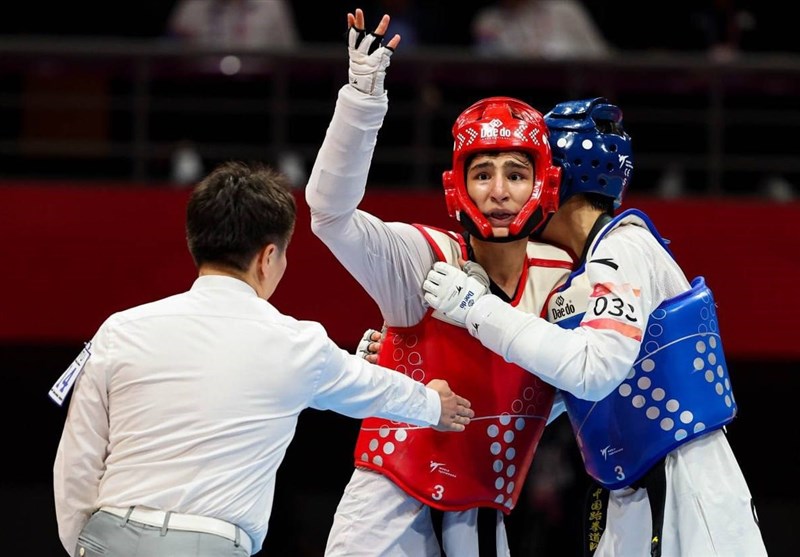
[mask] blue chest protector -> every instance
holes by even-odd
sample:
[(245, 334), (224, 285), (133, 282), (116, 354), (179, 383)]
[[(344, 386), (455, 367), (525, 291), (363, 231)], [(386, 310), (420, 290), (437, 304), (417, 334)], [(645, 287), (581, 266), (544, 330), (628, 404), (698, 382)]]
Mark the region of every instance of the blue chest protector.
[[(737, 409), (732, 390), (719, 332), (713, 296), (702, 276), (692, 281), (690, 290), (663, 302), (649, 317), (638, 357), (624, 381), (605, 399), (595, 402), (583, 400), (563, 391), (566, 409), (579, 446), (586, 470), (597, 482), (610, 490), (628, 486), (638, 480), (656, 463), (675, 448), (705, 433), (722, 427), (733, 420)], [(586, 309), (590, 289), (584, 265), (573, 273), (548, 303), (548, 319), (565, 328), (578, 328)], [(600, 234), (598, 241), (624, 218), (633, 215), (642, 220), (668, 252), (667, 243), (659, 234), (646, 215), (636, 210), (628, 210), (617, 216)]]

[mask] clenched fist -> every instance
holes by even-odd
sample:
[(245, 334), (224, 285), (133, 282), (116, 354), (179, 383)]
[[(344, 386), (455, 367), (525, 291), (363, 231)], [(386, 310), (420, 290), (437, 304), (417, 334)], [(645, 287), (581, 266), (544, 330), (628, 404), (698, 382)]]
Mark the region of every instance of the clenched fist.
[(477, 300), (487, 292), (489, 284), (489, 279), (482, 267), (473, 262), (466, 263), (464, 268), (469, 272), (464, 271), (450, 264), (443, 262), (436, 262), (428, 273), (423, 285), (424, 297), (428, 304), (435, 309), (442, 312), (450, 319), (460, 325), (464, 327), (468, 312)]

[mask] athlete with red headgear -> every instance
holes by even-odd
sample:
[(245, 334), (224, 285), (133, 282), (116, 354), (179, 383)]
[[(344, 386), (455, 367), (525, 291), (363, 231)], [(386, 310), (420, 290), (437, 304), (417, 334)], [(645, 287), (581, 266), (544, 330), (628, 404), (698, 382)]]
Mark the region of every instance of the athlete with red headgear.
[[(439, 556), (478, 557), (509, 554), (502, 517), (514, 508), (539, 440), (552, 408), (554, 389), (515, 365), (509, 364), (425, 304), (421, 287), (429, 267), (438, 260), (458, 265), (461, 260), (478, 262), (486, 271), (491, 283), (473, 286), (475, 296), (487, 289), (519, 309), (539, 314), (551, 289), (565, 278), (573, 264), (566, 251), (528, 238), (557, 209), (560, 172), (553, 164), (543, 115), (520, 100), (498, 96), (478, 101), (459, 116), (453, 128), (453, 168), (443, 175), (448, 211), (465, 229), (458, 233), (417, 224), (386, 222), (357, 208), (363, 196), (377, 136), (389, 104), (383, 84), (390, 58), (401, 38), (396, 35), (381, 45), (390, 20), (385, 15), (373, 33), (366, 33), (362, 10), (348, 15), (349, 83), (340, 89), (334, 114), (311, 174), (305, 197), (311, 209), (312, 229), (378, 304), (388, 330), (379, 361), (420, 381), (445, 377), (455, 390), (472, 401), (475, 423), (462, 434), (448, 438), (428, 428), (371, 418), (363, 421), (354, 454), (356, 467), (338, 507), (326, 549), (326, 556)], [(477, 534), (478, 508), (489, 510), (491, 547)], [(442, 517), (441, 548), (434, 523)]]

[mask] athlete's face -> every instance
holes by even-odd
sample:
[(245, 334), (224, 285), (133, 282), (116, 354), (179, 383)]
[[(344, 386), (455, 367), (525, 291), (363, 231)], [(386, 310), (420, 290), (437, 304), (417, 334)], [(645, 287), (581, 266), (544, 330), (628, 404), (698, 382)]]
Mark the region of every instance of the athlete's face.
[(534, 182), (534, 168), (528, 156), (523, 153), (514, 151), (512, 152), (482, 153), (475, 156), (468, 164), (466, 170), (466, 180), (467, 192), (477, 208), (487, 219), (492, 226), (495, 236), (508, 235), (508, 228), (532, 194)]

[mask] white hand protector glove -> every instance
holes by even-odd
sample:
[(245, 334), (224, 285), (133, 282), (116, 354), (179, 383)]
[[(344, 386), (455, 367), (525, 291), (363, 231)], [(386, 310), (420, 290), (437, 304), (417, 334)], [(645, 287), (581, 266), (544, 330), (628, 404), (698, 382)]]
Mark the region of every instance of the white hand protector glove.
[(477, 300), (487, 292), (489, 284), (488, 274), (475, 262), (467, 262), (464, 267), (467, 272), (445, 262), (436, 262), (428, 273), (427, 277), (423, 284), (424, 297), (430, 306), (443, 313), (450, 319), (463, 327), (469, 311)]
[(376, 333), (380, 335), (380, 331), (373, 329), (367, 329), (364, 333), (357, 347), (356, 351), (356, 355), (364, 359), (369, 360), (368, 356), (375, 355), (369, 348), (372, 343), (377, 342), (372, 338)]
[(390, 64), (390, 58), (394, 51), (391, 47), (381, 45), (383, 36), (375, 33), (368, 33), (364, 30), (351, 26), (348, 31), (349, 73), (349, 83), (361, 92), (374, 96), (381, 96), (384, 92), (384, 82), (386, 74), (386, 70)]

